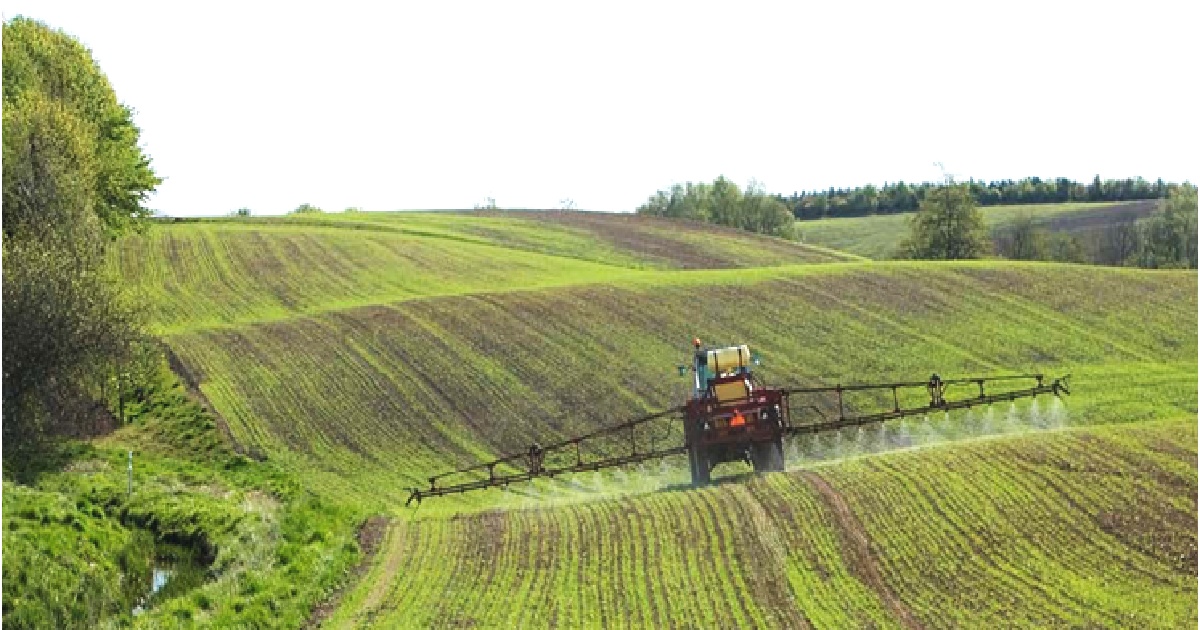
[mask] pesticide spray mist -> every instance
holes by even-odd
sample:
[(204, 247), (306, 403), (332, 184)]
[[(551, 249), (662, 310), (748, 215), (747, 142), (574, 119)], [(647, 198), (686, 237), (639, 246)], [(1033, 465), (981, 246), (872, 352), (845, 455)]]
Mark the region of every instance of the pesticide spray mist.
[(801, 468), (814, 464), (878, 453), (970, 440), (1043, 431), (1055, 431), (1069, 426), (1069, 410), (1060, 398), (1052, 397), (1048, 400), (1035, 399), (1020, 403), (1014, 401), (992, 405), (979, 409), (970, 409), (922, 415), (913, 419), (905, 418), (854, 428), (800, 436), (789, 440), (785, 447), (785, 457), (788, 468)]
[[(802, 468), (816, 464), (887, 452), (976, 439), (1062, 429), (1070, 425), (1069, 410), (1058, 397), (1047, 400), (1033, 400), (1026, 403), (1013, 402), (990, 405), (985, 408), (944, 412), (789, 438), (784, 445), (785, 462), (789, 469)], [(689, 473), (676, 457), (613, 469), (513, 485), (505, 490), (506, 502), (513, 507), (544, 507), (549, 504), (563, 504), (656, 491), (689, 483)]]

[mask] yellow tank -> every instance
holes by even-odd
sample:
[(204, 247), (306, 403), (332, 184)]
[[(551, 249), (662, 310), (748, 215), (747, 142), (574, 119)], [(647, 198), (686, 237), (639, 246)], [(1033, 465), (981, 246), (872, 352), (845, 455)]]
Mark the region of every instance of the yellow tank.
[(723, 404), (728, 402), (745, 399), (749, 396), (750, 392), (744, 379), (729, 383), (722, 383), (714, 385), (713, 390), (718, 402)]
[(751, 359), (750, 352), (747, 345), (743, 345), (709, 350), (707, 356), (707, 366), (713, 373), (718, 374), (729, 372), (741, 367), (749, 366)]

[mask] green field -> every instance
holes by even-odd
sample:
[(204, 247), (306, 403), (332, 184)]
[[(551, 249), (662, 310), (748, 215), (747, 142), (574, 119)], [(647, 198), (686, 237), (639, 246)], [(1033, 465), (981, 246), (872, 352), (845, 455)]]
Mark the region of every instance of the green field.
[(844, 627), (1186, 627), (1196, 619), (1196, 425), (1186, 420), (1117, 427), (1073, 429), (860, 458), (690, 491), (671, 491), (550, 508), (496, 511), (460, 519), (399, 519), (391, 531), (383, 557), (333, 619), (335, 628), (369, 622), (385, 626), (428, 627)]
[[(898, 247), (909, 232), (908, 222), (911, 212), (872, 216), (796, 221), (796, 231), (799, 241), (809, 244), (826, 247), (874, 259), (895, 258)], [(1142, 217), (1150, 206), (1144, 203), (1131, 205), (1118, 202), (1100, 202), (996, 206), (980, 208), (988, 228), (1004, 227), (1025, 214), (1052, 230), (1071, 231), (1095, 227), (1117, 215), (1131, 210)]]
[[(960, 186), (947, 181), (775, 195), (756, 180), (671, 183), (632, 212), (497, 209), (493, 196), (473, 210), (324, 211), (308, 203), (275, 217), (290, 194), (321, 200), (426, 199), (430, 207), (491, 195), (607, 205), (681, 155), (663, 150), (599, 166), (561, 158), (563, 146), (636, 145), (639, 129), (611, 122), (626, 109), (660, 122), (650, 142), (676, 149), (716, 147), (710, 127), (650, 106), (659, 55), (692, 54), (715, 16), (723, 62), (742, 49), (730, 36), (771, 37), (733, 24), (736, 12), (642, 11), (635, 17), (538, 12), (571, 28), (524, 37), (496, 21), (515, 12), (370, 16), (333, 7), (306, 23), (252, 10), (190, 16), (219, 47), (234, 41), (248, 74), (200, 72), (202, 95), (238, 88), (222, 119), (146, 116), (118, 97), (92, 51), (118, 65), (147, 111), (171, 80), (186, 81), (212, 52), (155, 27), (155, 11), (126, 12), (113, 24), (47, 7), (53, 25), (21, 15), (3, 21), (3, 387), (0, 624), (4, 630), (473, 628), (790, 629), (1194, 628), (1199, 620), (1200, 282), (1196, 266), (1195, 185), (1154, 180), (1003, 180)], [(721, 120), (741, 104), (777, 144), (794, 144), (769, 115), (789, 113), (783, 99), (720, 98), (722, 81), (707, 80), (699, 103)], [(577, 88), (608, 97), (634, 86), (649, 99), (531, 99), (524, 76), (579, 66)], [(672, 21), (634, 55), (633, 73), (574, 32), (581, 18), (626, 50), (653, 19)], [(986, 229), (957, 215), (968, 196), (981, 200), (1114, 199), (1118, 201), (982, 207)], [(501, 53), (439, 71), (437, 45), (453, 40)], [(371, 94), (349, 71), (388, 66), (375, 82), (421, 95)], [(938, 226), (903, 214), (803, 221), (915, 205)], [(281, 36), (273, 60), (257, 64), (245, 43)], [(183, 120), (191, 168), (165, 142)], [(274, 108), (313, 121), (303, 129), (258, 115)], [(260, 169), (218, 153), (226, 136)], [(889, 25), (908, 42), (923, 40), (919, 29)], [(825, 140), (850, 146), (852, 124)], [(164, 154), (147, 155), (143, 125)]]
[[(1157, 274), (1058, 265), (876, 263), (792, 267), (761, 278), (728, 272), (708, 272), (698, 279), (661, 271), (633, 282), (414, 300), (275, 321), (171, 335), (168, 342), (199, 377), (201, 389), (223, 414), (239, 443), (314, 469), (313, 483), (338, 484), (337, 493), (368, 487), (371, 495), (397, 501), (429, 472), (569, 435), (680, 401), (685, 383), (673, 372), (693, 335), (719, 343), (754, 339), (768, 381), (799, 384), (912, 379), (913, 375), (987, 373), (1035, 370), (1076, 374), (1081, 390), (1081, 421), (1121, 420), (1095, 401), (1116, 381), (1141, 372), (1163, 372), (1194, 380), (1195, 327), (1177, 324), (1195, 320), (1196, 275), (1188, 272)], [(1128, 421), (1162, 412), (1132, 404)], [(1186, 396), (1176, 413), (1195, 413)], [(1149, 390), (1177, 387), (1173, 376)]]
[(115, 263), (151, 310), (155, 330), (162, 333), (243, 322), (280, 319), (296, 315), (431, 296), (519, 290), (599, 282), (633, 275), (638, 271), (666, 269), (760, 267), (850, 260), (858, 257), (779, 239), (757, 237), (740, 231), (695, 223), (676, 225), (666, 221), (633, 215), (606, 215), (607, 221), (568, 217), (546, 222), (517, 212), (494, 218), (467, 213), (353, 213), (161, 224), (142, 236), (124, 239)]
[[(161, 464), (178, 487), (223, 486), (243, 508), (247, 497), (278, 496), (259, 521), (262, 540), (239, 542), (256, 561), (215, 570), (209, 584), (164, 603), (134, 621), (145, 628), (176, 623), (290, 625), (341, 576), (351, 587), (329, 605), (328, 626), (438, 627), (1180, 627), (1196, 618), (1197, 273), (1152, 271), (1041, 263), (981, 262), (874, 262), (820, 248), (704, 226), (613, 215), (502, 213), (347, 214), (170, 223), (120, 243), (119, 270), (142, 294), (157, 330), (232, 438), (229, 448), (256, 455), (247, 472), (212, 474)], [(777, 384), (825, 384), (1028, 371), (1072, 375), (1072, 397), (853, 430), (788, 444), (789, 473), (753, 477), (736, 465), (717, 469), (722, 482), (699, 491), (686, 488), (685, 462), (672, 461), (427, 501), (418, 509), (403, 507), (407, 493), (429, 475), (680, 403), (688, 386), (675, 372), (696, 335), (709, 344), (747, 343), (762, 355), (764, 379)], [(372, 514), (391, 519), (382, 547), (356, 582), (342, 573), (347, 557), (362, 557), (348, 533)], [(157, 448), (152, 423), (120, 432), (109, 447)], [(851, 410), (877, 407), (882, 401), (865, 396), (847, 399)], [(118, 449), (102, 455), (117, 462), (106, 483), (120, 484)], [(210, 425), (188, 434), (219, 436)], [(264, 479), (286, 491), (263, 492)]]

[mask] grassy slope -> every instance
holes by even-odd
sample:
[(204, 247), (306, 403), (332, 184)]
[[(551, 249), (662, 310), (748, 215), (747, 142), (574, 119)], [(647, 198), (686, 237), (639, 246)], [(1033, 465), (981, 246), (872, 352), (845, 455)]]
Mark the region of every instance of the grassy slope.
[[(837, 249), (874, 259), (884, 259), (892, 257), (900, 243), (908, 234), (908, 213), (885, 215), (800, 221), (795, 224), (798, 236), (804, 243)], [(1053, 229), (1071, 229), (1070, 219), (1088, 217), (1091, 226), (1102, 217), (1090, 216), (1109, 210), (1115, 211), (1125, 206), (1117, 202), (994, 206), (982, 208), (986, 224), (990, 227), (1002, 226), (1012, 222), (1021, 215), (1028, 214)]]
[[(126, 406), (137, 421), (103, 438), (86, 443), (65, 443), (43, 454), (35, 477), (19, 473), (22, 483), (4, 482), (4, 628), (19, 628), (174, 627), (299, 627), (314, 608), (342, 579), (359, 554), (353, 535), (362, 513), (351, 506), (324, 501), (298, 484), (293, 473), (272, 464), (257, 463), (232, 452), (221, 439), (212, 416), (193, 400), (164, 366), (162, 379), (148, 390), (146, 403)], [(151, 566), (162, 549), (154, 540), (183, 546), (203, 559), (193, 570), (203, 584), (179, 594), (171, 581), (145, 614), (131, 618), (131, 609), (150, 590)], [(127, 495), (127, 455), (134, 454), (133, 495)]]
[[(242, 442), (263, 447), (274, 465), (299, 473), (307, 489), (360, 510), (395, 510), (407, 487), (428, 472), (677, 401), (684, 387), (672, 373), (692, 335), (716, 342), (746, 341), (764, 354), (768, 379), (789, 381), (907, 379), (937, 369), (944, 374), (1036, 368), (1076, 373), (1076, 396), (1069, 401), (1072, 421), (1090, 423), (1193, 416), (1196, 412), (1196, 274), (1184, 272), (1159, 273), (1038, 264), (863, 264), (791, 266), (751, 270), (671, 271), (641, 264), (653, 243), (593, 238), (588, 256), (560, 257), (549, 244), (555, 239), (518, 222), (523, 236), (496, 238), (497, 226), (402, 224), (403, 233), (377, 227), (386, 217), (363, 226), (315, 227), (276, 222), (181, 225), (130, 244), (125, 269), (159, 305), (159, 324)], [(543, 512), (485, 512), (468, 520), (443, 519), (447, 513), (523, 503), (519, 493), (486, 493), (429, 504), (412, 528), (396, 526), (389, 535), (390, 552), (340, 614), (343, 622), (376, 609), (389, 624), (444, 620), (451, 609), (498, 624), (546, 621), (612, 623), (681, 618), (699, 625), (808, 621), (826, 627), (863, 622), (893, 623), (897, 613), (868, 582), (845, 573), (846, 538), (826, 545), (818, 558), (798, 559), (810, 537), (828, 541), (835, 531), (759, 527), (779, 511), (796, 510), (798, 522), (830, 522), (807, 477), (777, 477), (692, 493), (654, 494), (632, 511), (583, 502), (596, 493), (563, 491), (565, 507)], [(862, 513), (866, 502), (832, 468), (827, 476), (869, 533), (888, 583), (909, 569), (890, 565), (902, 550)], [(427, 550), (446, 549), (467, 576), (483, 562), (504, 580), (446, 584), (446, 557)], [(895, 588), (910, 613), (926, 620), (931, 583), (909, 574), (912, 585)], [(493, 558), (464, 545), (468, 529), (495, 526), (508, 550)], [(497, 259), (527, 272), (510, 283), (503, 273), (478, 281), (474, 270)], [(509, 607), (515, 618), (488, 616), (487, 610), (514, 597), (529, 597), (533, 607)], [(561, 562), (577, 567), (543, 583), (529, 567)], [(1115, 571), (1129, 552), (1108, 544), (1097, 571)], [(679, 543), (676, 523), (708, 541), (695, 548)], [(689, 594), (646, 581), (644, 567), (662, 566), (661, 579)], [(977, 619), (968, 599), (950, 602), (957, 619)], [(757, 538), (766, 556), (743, 556), (739, 542)], [(168, 257), (167, 240), (193, 243), (187, 256)], [(1069, 593), (1081, 587), (1073, 572), (1051, 586)], [(787, 589), (779, 587), (778, 574), (755, 572), (765, 561), (788, 575)], [(564, 611), (548, 601), (573, 593), (582, 598)], [(436, 282), (422, 284), (422, 274), (452, 270)], [(636, 478), (617, 473), (615, 483), (636, 488)], [(1057, 604), (1062, 620), (1086, 618)], [(261, 254), (281, 262), (262, 274)], [(683, 241), (665, 257), (683, 260)], [(782, 556), (773, 536), (793, 543)], [(1180, 586), (1194, 600), (1195, 579)], [(767, 593), (732, 602), (733, 593)], [(644, 537), (645, 548), (620, 541)], [(1194, 420), (1179, 426), (1194, 436)], [(962, 561), (984, 562), (968, 552)], [(913, 505), (911, 494), (894, 500)]]

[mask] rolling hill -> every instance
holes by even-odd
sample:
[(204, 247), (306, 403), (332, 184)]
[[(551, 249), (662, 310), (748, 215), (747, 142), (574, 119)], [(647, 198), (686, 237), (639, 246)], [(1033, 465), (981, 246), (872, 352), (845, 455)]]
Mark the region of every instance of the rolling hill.
[[(143, 294), (180, 371), (218, 414), (237, 448), (294, 474), (306, 491), (353, 514), (391, 516), (383, 549), (327, 621), (333, 626), (570, 626), (987, 627), (999, 624), (1170, 627), (1195, 618), (1197, 274), (996, 261), (955, 263), (871, 262), (833, 251), (704, 226), (579, 213), (348, 214), (171, 223), (122, 243), (119, 269)], [(413, 512), (402, 501), (429, 474), (678, 403), (687, 387), (674, 373), (693, 335), (713, 343), (748, 343), (762, 354), (768, 382), (817, 384), (1032, 370), (1073, 374), (1073, 394), (1050, 423), (1044, 406), (1010, 410), (1024, 420), (990, 426), (979, 416), (963, 415), (791, 445), (790, 473), (746, 479), (733, 465), (713, 488), (686, 490), (680, 461), (432, 501)], [(923, 436), (900, 449), (885, 436), (905, 431)]]
[(550, 213), (545, 220), (520, 212), (491, 217), (482, 213), (358, 213), (308, 214), (283, 217), (171, 222), (160, 224), (147, 234), (124, 239), (115, 263), (123, 276), (133, 282), (150, 308), (158, 332), (289, 317), (301, 314), (422, 297), (594, 283), (649, 269), (768, 267), (858, 259), (852, 255), (700, 223), (675, 223), (648, 217), (612, 215), (601, 222), (578, 213)]
[[(693, 335), (720, 343), (754, 339), (768, 381), (799, 384), (908, 379), (916, 375), (1027, 371), (1074, 372), (1080, 389), (1077, 406), (1096, 408), (1079, 419), (1090, 422), (1116, 418), (1098, 400), (1116, 382), (1141, 372), (1179, 374), (1147, 386), (1151, 392), (1194, 380), (1195, 327), (1176, 325), (1194, 319), (1195, 273), (1148, 275), (1134, 272), (1049, 265), (935, 265), (906, 263), (798, 267), (778, 270), (749, 282), (745, 273), (704, 273), (697, 277), (656, 271), (622, 283), (417, 299), (301, 317), (171, 335), (169, 343), (229, 425), (239, 443), (279, 457), (299, 457), (318, 469), (317, 478), (347, 483), (346, 493), (370, 480), (371, 493), (397, 500), (430, 472), (580, 432), (680, 402), (685, 384), (672, 367), (686, 358), (686, 345)], [(1195, 413), (1184, 403), (1178, 413)]]
[[(799, 221), (795, 224), (798, 240), (813, 245), (827, 247), (873, 259), (886, 259), (895, 257), (898, 248), (909, 231), (907, 221), (912, 213), (897, 213), (884, 215)], [(981, 207), (986, 226), (993, 229), (1006, 227), (1023, 215), (1031, 216), (1037, 224), (1052, 232), (1062, 232), (1078, 236), (1104, 227), (1117, 220), (1142, 218), (1149, 215), (1158, 206), (1155, 201), (1072, 203), (997, 206)]]

